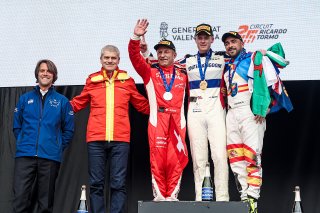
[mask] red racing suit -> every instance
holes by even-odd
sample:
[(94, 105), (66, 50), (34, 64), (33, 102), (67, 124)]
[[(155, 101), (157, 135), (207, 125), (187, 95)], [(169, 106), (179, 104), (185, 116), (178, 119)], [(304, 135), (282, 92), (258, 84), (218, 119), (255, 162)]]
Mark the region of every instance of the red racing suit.
[(172, 99), (168, 101), (163, 98), (163, 95), (166, 91), (159, 71), (156, 65), (151, 67), (140, 54), (140, 40), (130, 40), (129, 45), (129, 54), (131, 62), (138, 73), (142, 78), (148, 95), (150, 107), (150, 115), (148, 127), (148, 132), (150, 152), (150, 158), (154, 199), (155, 201), (172, 200), (177, 200), (182, 173), (188, 161), (188, 153), (185, 142), (186, 124), (184, 113), (184, 101), (187, 79), (185, 71), (177, 66), (161, 67), (164, 72), (167, 82), (170, 82), (174, 67), (176, 72), (175, 79), (171, 91), (173, 95)]

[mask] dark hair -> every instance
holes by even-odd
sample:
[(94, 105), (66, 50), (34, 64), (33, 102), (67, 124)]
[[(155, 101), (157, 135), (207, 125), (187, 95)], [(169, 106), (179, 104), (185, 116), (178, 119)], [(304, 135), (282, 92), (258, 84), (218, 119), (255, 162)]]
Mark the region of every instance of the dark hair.
[(54, 63), (50, 60), (46, 59), (43, 59), (39, 61), (38, 62), (35, 69), (35, 73), (36, 83), (38, 83), (38, 74), (40, 70), (38, 69), (40, 69), (40, 65), (43, 63), (47, 64), (48, 68), (48, 71), (52, 73), (53, 75), (53, 79), (52, 83), (53, 83), (57, 80), (58, 76), (57, 68), (56, 67)]

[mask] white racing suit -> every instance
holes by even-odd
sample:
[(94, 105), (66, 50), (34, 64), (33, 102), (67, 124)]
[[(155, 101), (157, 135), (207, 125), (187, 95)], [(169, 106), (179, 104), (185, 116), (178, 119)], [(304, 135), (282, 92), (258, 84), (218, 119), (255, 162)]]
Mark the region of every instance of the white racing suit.
[[(226, 120), (227, 132), (227, 149), (231, 168), (235, 176), (237, 187), (241, 195), (241, 199), (244, 200), (249, 196), (258, 199), (260, 195), (260, 189), (262, 182), (261, 155), (262, 151), (264, 134), (266, 127), (266, 122), (259, 124), (254, 119), (254, 115), (251, 110), (250, 103), (252, 93), (249, 91), (248, 80), (243, 78), (236, 71), (231, 82), (237, 84), (236, 88), (237, 90), (236, 94), (232, 97), (230, 89), (229, 78), (229, 72), (225, 72), (224, 77), (228, 91), (228, 111)], [(251, 60), (250, 56), (242, 61), (242, 66), (238, 65), (236, 69), (246, 69), (247, 74)], [(234, 71), (231, 68), (231, 73)]]
[[(209, 61), (205, 76), (208, 86), (206, 90), (201, 90), (199, 87), (201, 80), (198, 67), (197, 55), (186, 57), (185, 60), (179, 63), (185, 63), (188, 76), (190, 97), (187, 119), (187, 125), (193, 163), (193, 168), (195, 185), (196, 201), (201, 201), (202, 183), (204, 178), (206, 162), (208, 162), (208, 146), (210, 146), (211, 155), (214, 165), (214, 183), (215, 187), (216, 201), (229, 201), (228, 184), (228, 162), (226, 147), (226, 137), (225, 114), (224, 103), (222, 95), (220, 92), (220, 87), (223, 75), (224, 66), (225, 64), (223, 56), (215, 55), (213, 53)], [(204, 70), (204, 66), (206, 57), (201, 57), (202, 70)]]

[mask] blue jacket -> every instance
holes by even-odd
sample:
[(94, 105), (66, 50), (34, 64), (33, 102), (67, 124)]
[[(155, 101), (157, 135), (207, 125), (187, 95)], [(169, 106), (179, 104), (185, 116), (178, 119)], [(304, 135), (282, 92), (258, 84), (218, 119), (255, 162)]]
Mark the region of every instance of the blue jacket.
[(16, 140), (16, 157), (35, 156), (60, 162), (62, 158), (62, 153), (73, 137), (74, 129), (74, 114), (71, 106), (67, 98), (54, 90), (53, 85), (46, 94), (43, 105), (42, 102), (42, 97), (39, 86), (36, 86), (33, 91), (28, 92), (22, 95), (14, 111), (14, 122), (13, 129)]

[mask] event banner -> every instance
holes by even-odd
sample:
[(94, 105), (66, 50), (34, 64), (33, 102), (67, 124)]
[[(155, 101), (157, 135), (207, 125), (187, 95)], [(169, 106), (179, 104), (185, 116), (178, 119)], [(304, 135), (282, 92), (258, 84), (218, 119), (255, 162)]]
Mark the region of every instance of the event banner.
[(90, 1), (75, 0), (65, 1), (57, 1), (45, 0), (41, 1), (27, 0), (22, 1), (13, 0), (0, 2), (0, 72), (1, 78), (0, 87), (30, 86), (35, 85), (34, 69), (38, 60), (46, 58), (52, 60), (58, 67), (58, 79), (55, 85), (83, 85), (89, 74), (100, 70), (100, 52), (102, 47), (108, 44), (116, 45), (120, 51), (120, 69), (127, 70), (137, 83), (142, 83), (141, 79), (133, 68), (128, 56), (128, 43), (133, 34), (133, 29), (138, 19), (147, 18), (150, 22), (148, 31), (145, 37), (150, 51), (156, 55), (153, 46), (161, 39), (169, 39), (175, 44), (179, 60), (187, 54), (197, 54), (197, 49), (194, 39), (195, 27), (201, 23), (207, 23), (213, 27), (214, 39), (212, 46), (213, 51), (225, 51), (224, 46), (221, 40), (223, 33), (232, 30), (237, 31), (241, 34), (247, 51), (253, 51), (261, 49), (267, 49), (274, 44), (280, 42), (285, 50), (285, 58), (290, 61), (290, 65), (281, 71), (281, 79), (286, 80), (320, 80), (320, 73), (317, 69), (320, 65), (318, 58), (320, 53), (317, 42), (319, 40), (320, 30), (318, 26), (320, 21), (320, 0), (298, 1), (259, 1), (249, 0), (244, 2), (239, 0), (229, 1), (180, 1), (153, 1), (149, 0), (123, 1), (104, 1), (100, 0)]

